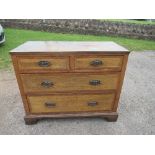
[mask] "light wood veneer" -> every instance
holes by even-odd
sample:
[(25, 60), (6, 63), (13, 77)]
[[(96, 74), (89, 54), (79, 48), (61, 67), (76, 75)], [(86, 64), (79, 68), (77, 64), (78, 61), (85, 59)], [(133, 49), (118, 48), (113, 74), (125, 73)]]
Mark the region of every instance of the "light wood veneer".
[(92, 117), (97, 116), (106, 118), (109, 121), (116, 121), (118, 116), (117, 109), (124, 77), (129, 53), (127, 49), (112, 42), (74, 42), (52, 41), (31, 41), (23, 44), (10, 52), (12, 59), (19, 87), (23, 102), (26, 115), (24, 118), (26, 124), (31, 124), (36, 123), (38, 119), (44, 118), (69, 117)]

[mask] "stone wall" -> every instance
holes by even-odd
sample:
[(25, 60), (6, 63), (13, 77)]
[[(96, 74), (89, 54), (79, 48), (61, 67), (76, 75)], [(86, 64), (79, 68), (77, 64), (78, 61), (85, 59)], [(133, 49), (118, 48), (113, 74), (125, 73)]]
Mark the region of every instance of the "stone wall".
[(119, 22), (105, 21), (98, 20), (82, 19), (77, 20), (73, 19), (43, 19), (11, 19), (1, 19), (0, 22), (4, 27), (15, 28), (38, 30), (50, 32), (68, 33), (87, 34), (98, 35), (119, 36), (135, 38), (146, 39), (150, 39), (155, 40), (155, 25), (146, 25), (126, 23)]

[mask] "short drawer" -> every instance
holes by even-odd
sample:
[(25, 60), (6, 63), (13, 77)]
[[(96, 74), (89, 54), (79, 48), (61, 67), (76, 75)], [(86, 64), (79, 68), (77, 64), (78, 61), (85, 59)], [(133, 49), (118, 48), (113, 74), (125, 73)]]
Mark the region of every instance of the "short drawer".
[(61, 73), (53, 75), (45, 74), (22, 74), (21, 77), (23, 84), (25, 93), (26, 92), (57, 92), (62, 91), (60, 92), (67, 91), (77, 91), (96, 90), (106, 90), (117, 89), (118, 82), (120, 73), (118, 72), (111, 74), (89, 74), (85, 73), (81, 74), (77, 73)]
[(67, 57), (58, 57), (42, 56), (28, 56), (26, 57), (18, 57), (18, 62), (19, 70), (22, 71), (44, 71), (42, 72), (47, 71), (64, 70), (68, 70), (69, 68), (69, 58)]
[(62, 95), (36, 96), (28, 96), (27, 98), (28, 100), (31, 113), (50, 113), (69, 112), (80, 112), (105, 111), (111, 111), (113, 107), (114, 102), (115, 94), (92, 94), (72, 95), (68, 95), (60, 94)]
[(74, 59), (75, 65), (74, 63), (75, 70), (86, 70), (90, 71), (88, 70), (103, 71), (101, 70), (108, 71), (106, 70), (113, 71), (120, 71), (122, 67), (123, 57), (124, 56), (115, 56), (109, 55), (111, 56), (101, 55), (90, 55), (86, 56), (79, 56), (75, 57), (75, 61)]

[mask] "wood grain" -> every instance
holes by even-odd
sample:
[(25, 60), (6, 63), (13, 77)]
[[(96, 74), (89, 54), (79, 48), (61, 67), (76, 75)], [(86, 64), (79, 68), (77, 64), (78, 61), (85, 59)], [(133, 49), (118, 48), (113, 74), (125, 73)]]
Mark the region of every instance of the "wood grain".
[[(86, 56), (79, 56), (75, 57), (75, 70), (87, 70), (100, 71), (109, 70), (120, 71), (122, 66), (123, 58), (123, 56), (117, 56), (109, 55), (110, 56), (101, 55), (103, 56), (99, 55), (88, 55)], [(97, 60), (98, 60), (102, 62), (102, 64), (97, 66), (94, 66), (90, 64), (94, 61)]]
[[(115, 94), (90, 94), (84, 95), (86, 94), (78, 95), (80, 94), (74, 95), (67, 95), (63, 94), (59, 95), (41, 96), (29, 96), (27, 97), (29, 101), (31, 113), (43, 113), (62, 112), (75, 112), (92, 111), (101, 111), (108, 110), (106, 111), (112, 110)], [(53, 107), (48, 107), (44, 104), (47, 103), (51, 103), (56, 105)], [(97, 102), (97, 105), (90, 105), (88, 104), (92, 102)]]
[[(89, 74), (69, 73), (65, 73), (59, 74), (61, 73), (57, 74), (22, 74), (21, 77), (25, 93), (26, 92), (52, 92), (59, 91), (61, 92), (68, 91), (91, 90), (107, 90), (116, 89), (117, 87), (118, 82), (119, 78), (119, 73), (107, 74)], [(45, 81), (48, 81), (53, 83), (53, 86), (49, 87), (50, 88), (42, 86), (41, 83)], [(88, 83), (92, 80), (97, 80), (101, 81), (101, 84), (97, 85), (91, 85)]]
[(11, 51), (13, 53), (23, 53), (34, 52), (32, 53), (39, 52), (64, 52), (62, 53), (69, 52), (81, 52), (79, 51), (87, 52), (85, 51), (93, 52), (95, 51), (104, 52), (108, 51), (117, 53), (118, 52), (129, 52), (127, 49), (113, 42), (101, 41), (95, 42), (97, 41), (29, 41), (19, 46)]
[[(124, 78), (129, 52), (128, 50), (112, 42), (82, 42), (42, 41), (29, 41), (11, 51), (11, 55), (19, 87), (25, 110), (26, 116), (24, 117), (26, 125), (36, 123), (38, 119), (45, 118), (77, 117), (95, 117), (97, 116), (106, 118), (109, 121), (116, 121), (118, 117), (117, 109)], [(50, 65), (46, 67), (40, 67), (38, 64), (39, 61), (48, 61)], [(93, 66), (89, 63), (95, 60), (102, 61), (102, 65)], [(90, 80), (99, 80), (101, 84), (95, 85), (90, 85)], [(43, 82), (47, 84), (50, 83), (50, 88), (46, 85), (42, 85)]]
[[(18, 63), (20, 72), (21, 71), (25, 71), (25, 72), (30, 70), (33, 71), (38, 71), (42, 70), (47, 71), (51, 71), (51, 72), (55, 70), (69, 70), (69, 57), (59, 57), (45, 56), (47, 57), (43, 56), (36, 56), (30, 57), (32, 56), (29, 56), (25, 57), (18, 57)], [(45, 67), (38, 66), (40, 65), (38, 63), (41, 61), (47, 61), (49, 64), (49, 66)]]

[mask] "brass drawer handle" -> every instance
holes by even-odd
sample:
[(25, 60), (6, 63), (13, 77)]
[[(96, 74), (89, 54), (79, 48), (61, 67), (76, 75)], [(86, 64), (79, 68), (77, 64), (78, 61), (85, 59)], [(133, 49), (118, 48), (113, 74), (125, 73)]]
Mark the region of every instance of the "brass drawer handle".
[(89, 83), (91, 85), (97, 85), (101, 84), (101, 81), (99, 80), (90, 80)]
[(90, 61), (90, 65), (94, 66), (98, 66), (103, 64), (104, 63), (100, 60), (95, 60), (91, 62)]
[(48, 61), (39, 61), (38, 64), (40, 67), (48, 67), (52, 64)]
[(42, 86), (48, 88), (53, 86), (55, 84), (53, 82), (46, 80), (42, 82), (41, 85)]
[(56, 104), (51, 102), (45, 102), (45, 106), (49, 108), (57, 107), (56, 106)]
[(90, 101), (92, 102), (88, 102), (88, 106), (97, 106), (98, 104), (98, 102), (94, 101)]

